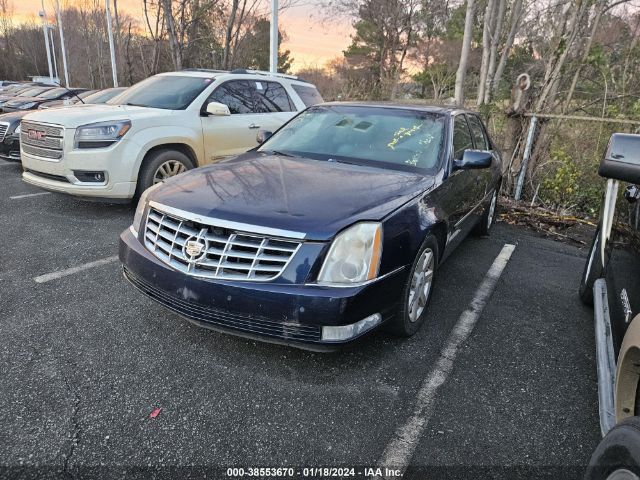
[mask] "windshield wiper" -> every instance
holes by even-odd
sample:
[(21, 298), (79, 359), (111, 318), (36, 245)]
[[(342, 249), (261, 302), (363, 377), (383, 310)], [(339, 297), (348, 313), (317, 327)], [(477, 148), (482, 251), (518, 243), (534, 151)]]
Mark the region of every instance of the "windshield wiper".
[(81, 97), (74, 91), (71, 90), (65, 86), (62, 85), (58, 82), (52, 82), (57, 85), (59, 86), (57, 87), (63, 88), (68, 92), (75, 96), (83, 105), (85, 103)]
[(148, 106), (147, 105), (139, 104), (128, 102), (123, 105), (127, 106), (131, 106), (142, 107), (148, 108)]
[(288, 157), (295, 157), (297, 156), (292, 154), (276, 150), (261, 150), (261, 152), (273, 155), (276, 155)]

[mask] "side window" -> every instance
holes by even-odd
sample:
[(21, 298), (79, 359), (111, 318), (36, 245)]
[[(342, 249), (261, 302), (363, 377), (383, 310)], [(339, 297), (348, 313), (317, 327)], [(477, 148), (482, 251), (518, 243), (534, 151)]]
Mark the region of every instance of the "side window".
[(240, 80), (226, 82), (215, 89), (208, 99), (208, 102), (212, 101), (221, 103), (228, 106), (231, 114), (241, 114), (254, 113), (254, 87), (252, 82)]
[(485, 135), (485, 131), (481, 123), (481, 121), (477, 116), (473, 115), (467, 115), (468, 122), (472, 132), (475, 148), (481, 150), (490, 150), (489, 143)]
[(251, 81), (255, 86), (254, 94), (255, 96), (255, 113), (286, 112), (295, 111), (294, 107), (286, 91), (282, 85), (276, 82), (258, 81)]
[(462, 159), (465, 150), (469, 149), (473, 149), (473, 144), (471, 135), (464, 115), (457, 115), (454, 120), (453, 144), (454, 152), (454, 158), (458, 160)]
[(306, 86), (295, 84), (291, 84), (292, 88), (298, 95), (305, 105), (305, 106), (309, 107), (324, 102), (323, 98), (315, 87), (311, 86)]

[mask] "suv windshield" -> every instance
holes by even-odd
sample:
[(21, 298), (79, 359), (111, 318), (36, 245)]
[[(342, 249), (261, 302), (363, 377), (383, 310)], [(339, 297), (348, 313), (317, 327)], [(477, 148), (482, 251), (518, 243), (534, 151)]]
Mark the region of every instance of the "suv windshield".
[(295, 118), (260, 147), (259, 151), (268, 152), (272, 151), (326, 160), (346, 160), (352, 163), (362, 163), (377, 166), (405, 170), (431, 170), (438, 166), (442, 148), (444, 144), (445, 120), (444, 116), (426, 112), (397, 108), (353, 106), (319, 106), (310, 108)]
[(43, 93), (51, 89), (51, 87), (38, 87), (34, 88), (28, 89), (22, 92), (18, 95), (16, 96), (23, 97), (34, 97)]
[(38, 96), (38, 98), (47, 99), (55, 99), (67, 92), (68, 91), (64, 88), (53, 88), (53, 89), (46, 91)]
[(208, 78), (183, 76), (159, 75), (144, 80), (129, 88), (122, 94), (107, 102), (109, 104), (139, 106), (172, 110), (181, 110), (187, 108), (204, 89), (212, 83), (213, 79)]

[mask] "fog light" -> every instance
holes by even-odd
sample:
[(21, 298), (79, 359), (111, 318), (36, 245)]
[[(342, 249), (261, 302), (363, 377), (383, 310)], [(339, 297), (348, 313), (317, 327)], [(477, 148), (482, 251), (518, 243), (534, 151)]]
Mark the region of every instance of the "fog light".
[(322, 341), (342, 341), (354, 338), (371, 329), (381, 323), (382, 319), (380, 314), (376, 313), (361, 320), (353, 324), (341, 326), (322, 326)]
[(101, 183), (105, 182), (106, 174), (102, 171), (74, 171), (74, 175), (79, 181), (84, 182)]

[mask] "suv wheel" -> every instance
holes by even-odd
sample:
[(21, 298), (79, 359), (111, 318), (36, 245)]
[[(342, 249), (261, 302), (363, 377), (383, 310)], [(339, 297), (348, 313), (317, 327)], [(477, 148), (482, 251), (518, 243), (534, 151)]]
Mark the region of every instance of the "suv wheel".
[(190, 158), (182, 152), (175, 150), (163, 149), (151, 153), (145, 160), (140, 170), (136, 194), (137, 197), (148, 188), (169, 178), (194, 168), (194, 166)]

